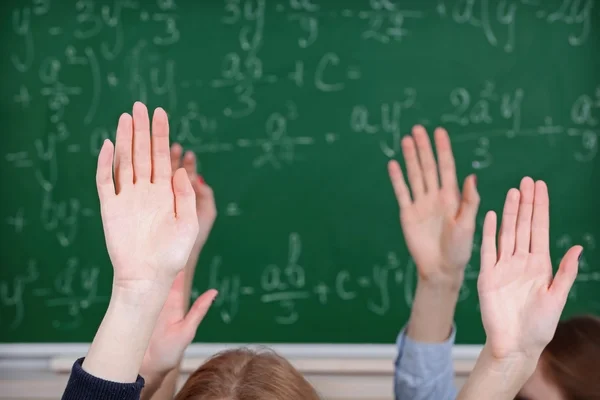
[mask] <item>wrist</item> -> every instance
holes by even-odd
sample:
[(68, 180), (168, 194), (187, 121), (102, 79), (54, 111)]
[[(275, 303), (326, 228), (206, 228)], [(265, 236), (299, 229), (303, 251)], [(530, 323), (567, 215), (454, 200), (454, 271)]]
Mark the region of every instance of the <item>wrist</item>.
[(504, 382), (508, 384), (514, 383), (518, 385), (518, 381), (524, 383), (534, 371), (536, 367), (541, 354), (529, 354), (515, 353), (499, 357), (493, 353), (490, 345), (486, 343), (483, 348), (480, 357), (481, 360), (491, 374), (501, 376)]
[(111, 302), (118, 302), (119, 304), (123, 304), (135, 306), (140, 305), (147, 305), (149, 300), (153, 298), (159, 297), (167, 295), (174, 280), (164, 279), (160, 282), (149, 280), (119, 280), (114, 279), (112, 287)]
[(407, 335), (412, 339), (419, 342), (438, 343), (447, 341), (452, 331), (455, 308), (458, 300), (460, 286), (458, 289), (451, 285), (444, 282), (435, 282), (419, 280), (417, 286), (413, 303), (411, 309), (411, 313), (407, 330)]
[(140, 369), (140, 374), (144, 379), (146, 383), (146, 386), (159, 387), (165, 378), (172, 369), (161, 371), (157, 370), (147, 369), (142, 366)]
[(525, 383), (533, 373), (537, 365), (538, 358), (525, 357), (525, 355), (515, 354), (510, 357), (505, 357), (501, 358), (495, 357), (489, 345), (487, 343), (483, 348), (471, 373), (467, 381), (456, 399), (463, 400), (468, 400), (485, 398), (491, 400), (509, 399), (514, 398)]
[(461, 271), (456, 273), (431, 275), (425, 277), (423, 276), (419, 276), (417, 286), (429, 291), (449, 294), (458, 294), (463, 283), (464, 279), (464, 272)]

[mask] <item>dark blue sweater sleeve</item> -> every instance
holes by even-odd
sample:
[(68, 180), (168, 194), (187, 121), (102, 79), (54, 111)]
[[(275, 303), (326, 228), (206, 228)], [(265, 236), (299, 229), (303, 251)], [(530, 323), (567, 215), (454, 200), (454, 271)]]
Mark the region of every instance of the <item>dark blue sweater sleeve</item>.
[(63, 400), (139, 400), (144, 383), (144, 379), (139, 375), (135, 383), (119, 383), (110, 381), (106, 381), (89, 374), (82, 369), (83, 357), (74, 363), (71, 374), (64, 393), (62, 397)]

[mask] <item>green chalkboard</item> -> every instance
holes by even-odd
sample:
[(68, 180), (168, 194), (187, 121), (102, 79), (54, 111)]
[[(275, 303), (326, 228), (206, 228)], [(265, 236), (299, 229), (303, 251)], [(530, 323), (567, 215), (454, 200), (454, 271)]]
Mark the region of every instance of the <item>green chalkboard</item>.
[[(510, 1), (272, 0), (142, 0), (14, 1), (2, 2), (1, 46), (2, 205), (1, 209), (0, 343), (90, 342), (108, 303), (112, 273), (105, 247), (94, 180), (96, 157), (104, 137), (113, 138), (118, 116), (137, 100), (168, 110), (173, 138), (199, 155), (201, 172), (215, 192), (220, 216), (202, 254), (194, 286), (195, 295), (215, 286), (221, 295), (197, 335), (198, 342), (339, 343), (392, 343), (408, 317), (416, 275), (403, 241), (395, 200), (385, 166), (390, 158), (402, 159), (398, 141), (418, 122), (430, 129), (442, 124), (451, 132), (460, 180), (475, 171), (482, 197), (480, 221), (487, 209), (501, 210), (505, 193), (525, 175), (548, 181), (551, 197), (553, 258), (557, 260), (572, 243), (586, 246), (580, 274), (565, 314), (600, 311), (600, 240), (598, 135), (600, 131), (600, 4), (594, 1)], [(456, 315), (459, 344), (481, 344), (484, 339), (477, 302), (476, 281), (479, 259), (476, 246)]]

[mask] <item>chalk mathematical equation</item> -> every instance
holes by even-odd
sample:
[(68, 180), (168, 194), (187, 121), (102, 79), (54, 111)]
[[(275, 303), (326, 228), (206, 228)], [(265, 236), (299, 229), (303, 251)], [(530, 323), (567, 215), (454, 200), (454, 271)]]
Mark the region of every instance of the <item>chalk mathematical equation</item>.
[[(447, 126), (456, 148), (467, 153), (472, 170), (500, 168), (505, 164), (500, 147), (523, 140), (536, 140), (541, 146), (566, 142), (565, 161), (585, 168), (597, 161), (600, 126), (600, 82), (594, 82), (572, 96), (560, 97), (565, 114), (529, 115), (532, 108), (538, 109), (539, 93), (526, 83), (513, 84), (494, 71), (483, 71), (474, 82), (453, 81), (451, 86), (433, 91), (424, 81), (403, 85), (391, 97), (369, 92), (370, 83), (379, 80), (378, 71), (355, 55), (362, 49), (381, 56), (410, 49), (435, 24), (458, 34), (467, 34), (493, 55), (509, 58), (532, 46), (523, 33), (523, 26), (553, 32), (553, 40), (577, 54), (592, 46), (600, 8), (595, 0), (506, 0), (439, 0), (409, 5), (396, 0), (362, 0), (341, 4), (315, 0), (222, 0), (219, 5), (194, 14), (203, 5), (181, 0), (74, 0), (70, 2), (27, 0), (9, 10), (6, 63), (11, 87), (3, 104), (15, 118), (36, 120), (41, 131), (8, 133), (12, 137), (2, 149), (3, 168), (27, 183), (27, 203), (7, 208), (1, 219), (16, 240), (36, 239), (59, 251), (76, 254), (78, 244), (87, 240), (85, 226), (99, 219), (97, 204), (83, 195), (69, 172), (96, 158), (104, 139), (114, 139), (117, 111), (110, 106), (128, 107), (136, 100), (162, 106), (169, 112), (172, 139), (198, 154), (201, 170), (205, 159), (242, 158), (253, 171), (285, 170), (317, 155), (343, 154), (347, 142), (366, 141), (384, 158), (400, 157), (400, 141), (414, 123)], [(335, 300), (358, 305), (378, 316), (386, 316), (397, 306), (392, 295), (401, 291), (406, 306), (411, 304), (416, 277), (413, 261), (392, 251), (358, 273), (356, 267), (338, 270), (330, 281), (319, 281), (310, 274), (314, 267), (304, 263), (301, 237), (293, 232), (288, 239), (288, 259), (259, 267), (257, 280), (245, 282), (239, 274), (230, 274), (227, 256), (214, 256), (210, 264), (210, 286), (221, 290), (215, 305), (223, 322), (232, 323), (247, 300), (260, 302), (277, 324), (290, 325), (301, 319), (298, 303), (313, 302), (325, 308)], [(26, 262), (0, 278), (0, 322), (11, 329), (23, 326), (34, 301), (52, 310), (52, 329), (78, 329), (91, 306), (108, 301), (99, 288), (100, 270), (81, 255), (67, 255), (58, 265), (44, 268), (41, 255), (26, 255)], [(600, 282), (600, 277), (590, 261), (596, 253), (596, 236), (590, 232), (561, 235), (553, 246), (561, 251), (578, 242), (586, 247), (577, 284), (571, 295), (576, 298), (582, 287)], [(252, 212), (240, 198), (226, 198), (219, 215), (240, 219)], [(469, 265), (460, 300), (472, 297), (478, 269)], [(190, 14), (212, 21), (217, 33), (190, 25)], [(330, 27), (353, 26), (340, 39)], [(328, 109), (327, 118), (312, 115), (316, 108)], [(207, 45), (214, 42), (210, 35), (219, 35), (217, 50)], [(307, 92), (311, 102), (302, 101)], [(398, 76), (405, 75), (398, 64)]]
[[(401, 292), (406, 306), (410, 308), (412, 304), (417, 277), (416, 268), (412, 259), (400, 260), (396, 252), (389, 252), (382, 263), (367, 266), (359, 272), (342, 269), (337, 271), (334, 278), (330, 283), (311, 279), (307, 270), (313, 270), (302, 265), (302, 242), (298, 233), (290, 233), (288, 240), (288, 258), (280, 264), (270, 264), (265, 266), (257, 278), (258, 282), (244, 282), (239, 274), (226, 274), (227, 260), (220, 256), (213, 257), (210, 263), (208, 288), (216, 288), (220, 292), (213, 306), (219, 314), (221, 321), (227, 324), (232, 323), (245, 304), (251, 304), (257, 301), (261, 304), (261, 313), (272, 315), (275, 323), (282, 325), (290, 325), (296, 323), (301, 317), (297, 307), (300, 302), (311, 302), (325, 308), (332, 300), (352, 303), (351, 307), (364, 307), (368, 312), (382, 317), (402, 306), (392, 301)], [(586, 267), (586, 261), (582, 259), (580, 272), (571, 295), (572, 299), (577, 299), (577, 288), (590, 284), (600, 284), (600, 272)], [(479, 270), (469, 263), (465, 275), (465, 279), (459, 298), (460, 303), (476, 295), (476, 282)], [(594, 257), (597, 252), (594, 235), (584, 232), (580, 241), (586, 248), (587, 257)], [(561, 250), (567, 246), (571, 247), (573, 238), (569, 235), (562, 235), (557, 244)], [(195, 288), (192, 296), (197, 297), (200, 292)], [(479, 251), (478, 246), (474, 246), (474, 253)]]
[(50, 286), (45, 286), (40, 278), (42, 271), (47, 268), (34, 259), (30, 259), (23, 273), (19, 274), (10, 280), (0, 281), (0, 323), (10, 329), (16, 329), (23, 323), (29, 309), (39, 307), (40, 303), (53, 310), (52, 328), (59, 330), (71, 330), (80, 327), (84, 320), (84, 314), (90, 307), (96, 304), (102, 304), (107, 305), (109, 297), (99, 293), (98, 281), (100, 274), (100, 268), (95, 266), (85, 266), (76, 256), (67, 260), (66, 264), (53, 278)]
[[(494, 81), (486, 81), (480, 92), (473, 93), (462, 87), (455, 88), (448, 95), (448, 111), (433, 119), (440, 122), (450, 131), (452, 142), (464, 146), (471, 146), (472, 152), (471, 166), (475, 169), (489, 168), (492, 164), (494, 148), (490, 146), (490, 139), (501, 138), (518, 141), (520, 137), (536, 137), (542, 140), (559, 136), (567, 137), (578, 142), (577, 149), (570, 155), (572, 160), (579, 162), (591, 162), (598, 154), (598, 137), (600, 133), (600, 85), (577, 97), (570, 108), (571, 121), (565, 125), (554, 123), (552, 116), (546, 116), (537, 126), (527, 127), (522, 125), (523, 109), (526, 94), (523, 88), (517, 88), (509, 92), (498, 93)], [(399, 155), (401, 138), (411, 127), (402, 123), (403, 119), (416, 120), (425, 125), (431, 124), (431, 116), (422, 116), (415, 113), (415, 108), (427, 108), (422, 106), (416, 107), (419, 102), (425, 103), (427, 99), (420, 99), (415, 88), (407, 88), (399, 101), (382, 103), (379, 107), (371, 109), (363, 105), (354, 106), (349, 117), (349, 124), (353, 132), (371, 135), (379, 139), (380, 148), (385, 155), (391, 158)], [(464, 133), (456, 135), (451, 133), (458, 125)], [(505, 128), (497, 129), (499, 123)]]

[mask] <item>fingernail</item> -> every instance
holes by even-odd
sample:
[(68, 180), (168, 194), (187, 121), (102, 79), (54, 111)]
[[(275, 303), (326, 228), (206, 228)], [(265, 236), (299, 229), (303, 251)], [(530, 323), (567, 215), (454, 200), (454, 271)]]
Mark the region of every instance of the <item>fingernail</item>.
[(579, 256), (578, 257), (578, 262), (581, 260), (584, 250), (582, 249)]
[(203, 177), (199, 175), (198, 177), (198, 181), (200, 184), (204, 184), (205, 182), (204, 178)]
[(474, 183), (476, 187), (477, 185), (477, 175), (474, 174), (473, 177)]

